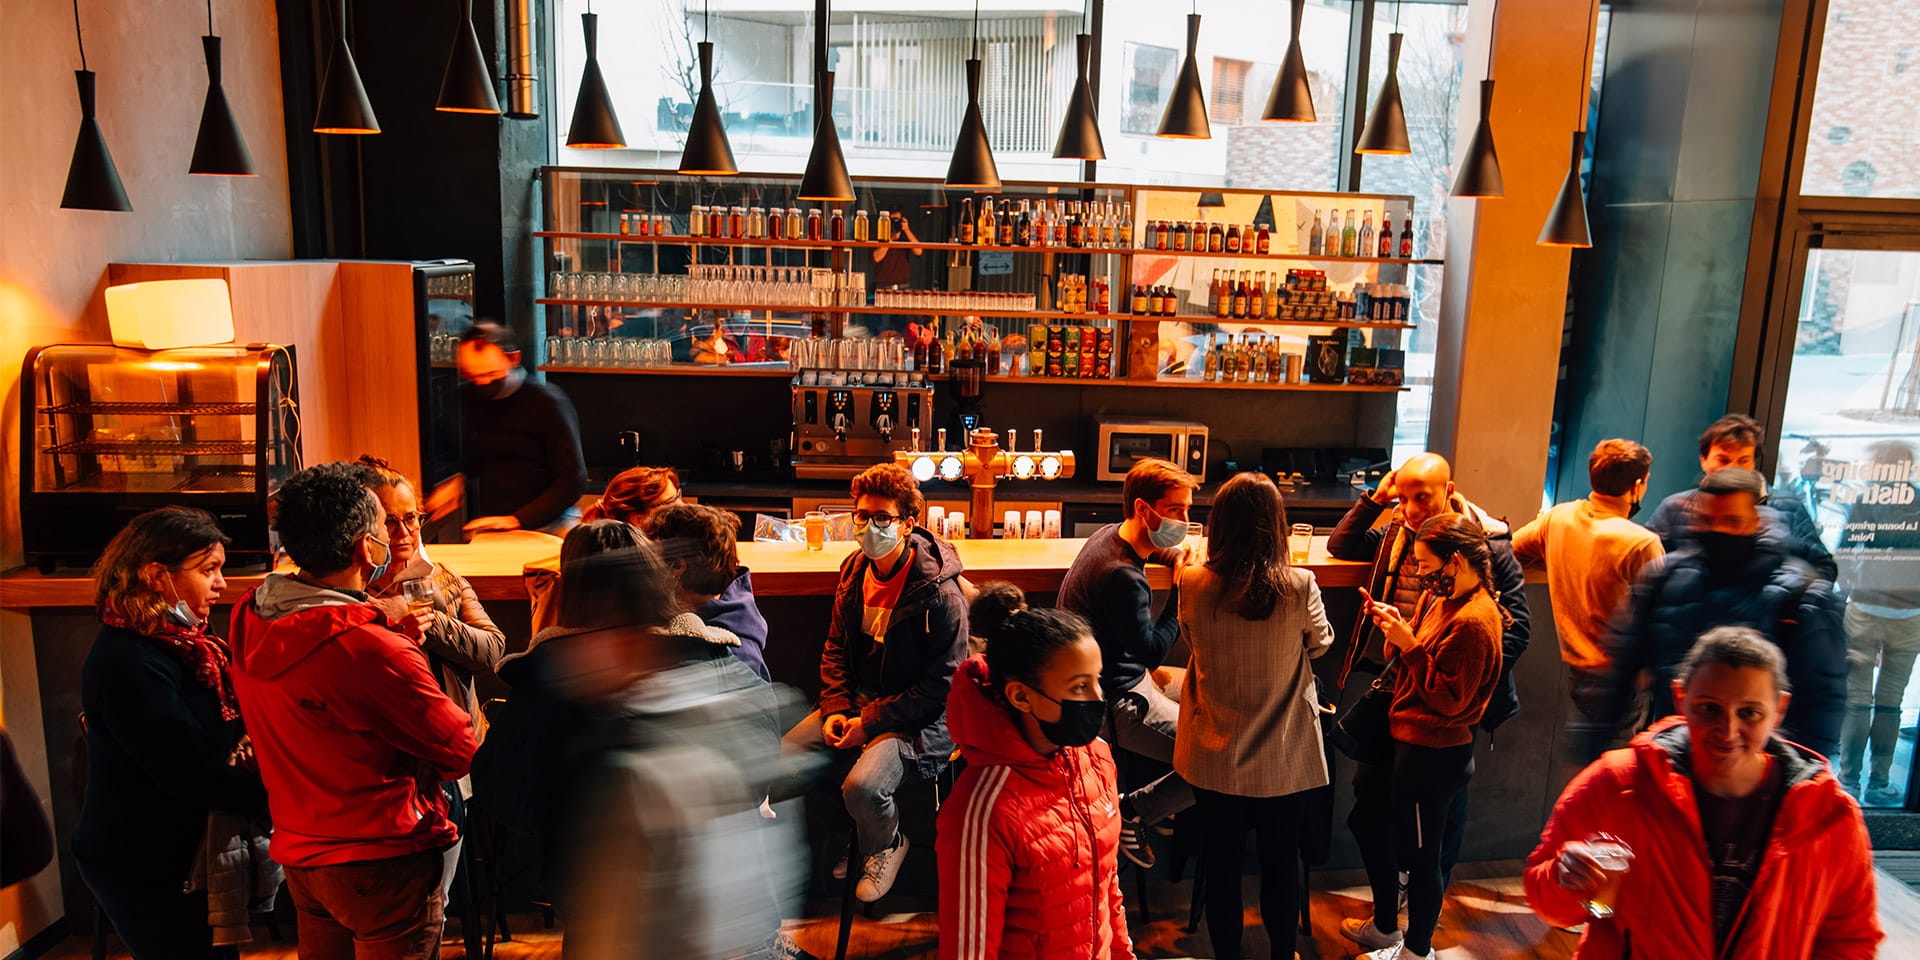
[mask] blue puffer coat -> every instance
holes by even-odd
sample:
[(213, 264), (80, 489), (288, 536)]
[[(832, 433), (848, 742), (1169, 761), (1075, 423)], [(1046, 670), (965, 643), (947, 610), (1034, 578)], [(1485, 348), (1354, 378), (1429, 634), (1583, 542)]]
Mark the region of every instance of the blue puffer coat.
[[(1809, 563), (1793, 555), (1780, 537), (1764, 528), (1751, 553), (1731, 569), (1713, 569), (1699, 546), (1688, 540), (1659, 567), (1646, 573), (1613, 625), (1607, 644), (1613, 667), (1608, 681), (1595, 691), (1587, 715), (1602, 720), (1623, 715), (1637, 674), (1644, 669), (1652, 672), (1650, 721), (1675, 712), (1670, 682), (1699, 636), (1718, 626), (1751, 626), (1783, 649), (1793, 697), (1781, 728), (1781, 735), (1826, 757), (1837, 751), (1846, 701), (1847, 645), (1842, 623), (1842, 605), (1831, 581), (1820, 576)], [(1585, 730), (1592, 755), (1597, 755), (1611, 731)]]

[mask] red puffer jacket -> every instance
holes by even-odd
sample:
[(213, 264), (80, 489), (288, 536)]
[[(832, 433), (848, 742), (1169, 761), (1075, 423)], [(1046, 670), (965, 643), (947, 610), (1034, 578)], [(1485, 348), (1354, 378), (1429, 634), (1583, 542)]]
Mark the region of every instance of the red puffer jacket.
[(967, 764), (938, 819), (940, 954), (941, 960), (987, 960), (991, 958), (1044, 958), (1048, 960), (1133, 960), (1116, 866), (1120, 828), (1114, 761), (1104, 741), (1042, 757), (1026, 742), (1003, 707), (993, 702), (984, 658), (976, 656), (964, 662), (955, 675), (947, 706), (948, 727)]
[(1529, 857), (1525, 883), (1530, 905), (1547, 922), (1562, 926), (1587, 921), (1580, 897), (1560, 886), (1554, 875), (1562, 845), (1602, 831), (1621, 838), (1635, 853), (1612, 920), (1589, 922), (1575, 954), (1579, 960), (1606, 960), (1629, 957), (1656, 960), (1871, 960), (1880, 938), (1870, 845), (1862, 816), (1815, 753), (1776, 738), (1769, 751), (1783, 767), (1785, 790), (1764, 852), (1761, 867), (1728, 943), (1716, 952), (1710, 875), (1693, 783), (1684, 766), (1689, 752), (1688, 731), (1680, 717), (1669, 717), (1636, 738), (1628, 748), (1608, 752), (1574, 779), (1558, 802), (1539, 845)]

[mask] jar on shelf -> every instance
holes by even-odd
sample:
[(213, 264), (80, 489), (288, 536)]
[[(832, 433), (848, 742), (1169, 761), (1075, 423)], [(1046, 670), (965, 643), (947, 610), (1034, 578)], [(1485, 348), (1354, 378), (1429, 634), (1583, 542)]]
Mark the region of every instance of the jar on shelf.
[(861, 242), (870, 241), (870, 223), (868, 211), (864, 209), (858, 209), (855, 213), (853, 225), (853, 240)]
[(879, 216), (874, 225), (875, 239), (880, 242), (889, 242), (892, 238), (892, 220), (890, 212), (884, 209), (879, 212)]
[(784, 225), (781, 235), (787, 240), (799, 240), (803, 235), (803, 225), (799, 208), (787, 208), (784, 213), (783, 221)]
[(846, 223), (843, 211), (837, 209), (832, 211), (830, 229), (831, 241), (843, 241), (847, 239), (846, 232)]
[(729, 209), (728, 228), (728, 236), (735, 239), (745, 238), (746, 218), (746, 211), (744, 207), (732, 205)]
[(749, 239), (763, 240), (768, 237), (766, 209), (758, 206), (749, 207), (747, 226)]
[(691, 208), (689, 219), (689, 227), (688, 236), (693, 237), (702, 237), (706, 235), (707, 209), (704, 205), (695, 204)]
[(805, 239), (817, 241), (823, 239), (823, 230), (822, 213), (819, 208), (810, 208), (807, 213), (807, 226)]
[(708, 221), (707, 228), (709, 237), (723, 238), (727, 237), (726, 228), (726, 208), (719, 205), (714, 205), (708, 208)]

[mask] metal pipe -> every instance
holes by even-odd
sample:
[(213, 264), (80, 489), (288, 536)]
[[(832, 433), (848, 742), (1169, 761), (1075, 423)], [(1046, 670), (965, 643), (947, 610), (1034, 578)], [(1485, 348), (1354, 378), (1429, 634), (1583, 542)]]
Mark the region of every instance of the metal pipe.
[(508, 71), (506, 76), (508, 101), (504, 116), (516, 119), (536, 119), (539, 115), (536, 85), (534, 25), (531, 0), (506, 0), (508, 35)]

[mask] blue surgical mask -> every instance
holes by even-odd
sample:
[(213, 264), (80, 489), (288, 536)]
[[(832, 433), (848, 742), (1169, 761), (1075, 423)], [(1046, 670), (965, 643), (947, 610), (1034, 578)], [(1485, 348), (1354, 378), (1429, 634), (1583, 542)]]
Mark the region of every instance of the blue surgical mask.
[[(201, 626), (201, 621), (188, 604), (182, 599), (177, 599), (173, 604), (162, 609), (162, 616), (167, 620), (187, 629), (191, 629)], [(173, 591), (169, 582), (169, 592)]]
[(861, 551), (871, 560), (877, 561), (891, 554), (900, 544), (902, 523), (897, 520), (883, 528), (877, 524), (869, 523), (859, 528), (856, 537)]
[(386, 548), (386, 559), (371, 571), (365, 583), (370, 587), (378, 581), (391, 564), (393, 557), (390, 541), (374, 539)]
[(1158, 548), (1167, 549), (1180, 545), (1186, 538), (1188, 530), (1187, 522), (1168, 517), (1160, 518), (1158, 524), (1149, 534), (1151, 542)]

